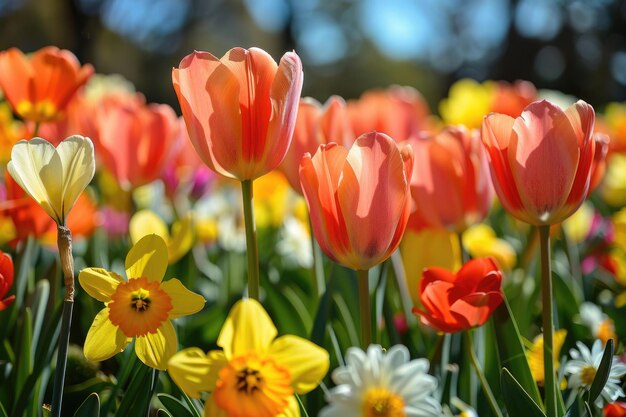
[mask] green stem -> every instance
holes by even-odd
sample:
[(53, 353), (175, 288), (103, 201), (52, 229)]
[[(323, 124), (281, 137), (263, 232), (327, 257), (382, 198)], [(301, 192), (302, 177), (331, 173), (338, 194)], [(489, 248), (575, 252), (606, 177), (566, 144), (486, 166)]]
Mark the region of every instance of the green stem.
[(543, 338), (544, 367), (545, 385), (545, 397), (546, 413), (547, 417), (556, 417), (557, 413), (556, 402), (556, 397), (557, 393), (556, 386), (553, 356), (553, 335), (554, 331), (553, 320), (553, 305), (550, 252), (550, 225), (539, 225), (541, 261), (542, 300)]
[(467, 330), (465, 333), (466, 337), (466, 345), (469, 358), (472, 365), (478, 377), (490, 407), (494, 416), (499, 417), (503, 417), (501, 410), (486, 378), (476, 355), (474, 350), (471, 330)]
[(324, 272), (322, 258), (322, 254), (321, 249), (318, 244), (313, 233), (312, 223), (309, 216), (309, 225), (311, 244), (312, 253), (313, 259), (312, 274), (316, 284), (317, 291), (317, 295), (318, 299), (325, 293), (326, 289), (326, 285)]
[(33, 133), (33, 137), (36, 137), (38, 134), (40, 126), (40, 122), (35, 122), (34, 130)]
[(159, 375), (159, 371), (155, 369), (152, 369), (151, 381), (150, 392), (151, 393), (148, 399), (147, 407), (146, 412), (146, 417), (150, 417), (151, 413), (151, 400), (155, 393), (157, 388)]
[(470, 257), (468, 252), (464, 248), (462, 236), (463, 236), (463, 232), (458, 232), (457, 235), (461, 256), (461, 260), (463, 265), (464, 264), (470, 260)]
[(57, 360), (54, 380), (51, 413), (52, 417), (60, 417), (62, 404), (68, 350), (71, 322), (74, 302), (72, 301), (65, 300), (63, 306), (61, 332), (58, 343), (59, 343), (57, 356)]
[(365, 351), (371, 343), (371, 313), (368, 270), (357, 270), (357, 276), (359, 292), (359, 307), (360, 313), (361, 335), (361, 346)]
[(127, 349), (129, 353), (127, 361), (123, 365), (120, 373), (117, 377), (117, 383), (113, 386), (108, 399), (104, 406), (102, 410), (102, 416), (107, 417), (110, 409), (115, 403), (117, 399), (117, 394), (120, 389), (125, 386), (129, 378), (132, 374), (138, 361), (137, 362), (137, 357), (134, 353), (134, 346), (130, 345)]
[(248, 265), (248, 289), (249, 297), (259, 301), (259, 263), (256, 230), (253, 207), (253, 180), (242, 180), (242, 190), (245, 228)]

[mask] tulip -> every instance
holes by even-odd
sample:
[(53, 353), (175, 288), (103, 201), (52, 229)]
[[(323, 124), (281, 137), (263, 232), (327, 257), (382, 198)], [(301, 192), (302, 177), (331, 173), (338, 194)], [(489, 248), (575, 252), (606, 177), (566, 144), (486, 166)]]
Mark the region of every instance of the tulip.
[(67, 50), (61, 50), (55, 47), (49, 46), (34, 52), (30, 58), (24, 55), (19, 49), (11, 48), (0, 53), (0, 85), (7, 99), (16, 113), (24, 119), (38, 123), (55, 121), (63, 118), (65, 108), (77, 89), (84, 85), (94, 72), (93, 66), (89, 65), (81, 66), (74, 54)]
[(9, 307), (13, 302), (15, 298), (15, 295), (5, 297), (7, 293), (11, 288), (13, 283), (14, 275), (14, 267), (13, 262), (10, 256), (0, 250), (0, 311), (1, 311)]
[(617, 401), (612, 403), (605, 405), (603, 411), (604, 417), (622, 417), (626, 416), (626, 403)]
[(280, 168), (287, 178), (291, 186), (296, 192), (301, 193), (299, 170), (300, 161), (305, 153), (314, 153), (319, 145), (334, 142), (344, 146), (350, 146), (354, 141), (356, 137), (353, 132), (347, 112), (345, 101), (340, 96), (331, 96), (323, 106), (317, 101), (308, 97), (300, 100), (292, 144)]
[(516, 218), (534, 225), (548, 225), (558, 223), (571, 215), (582, 203), (587, 195), (595, 146), (593, 138), (594, 116), (593, 108), (583, 101), (579, 101), (564, 111), (544, 99), (527, 106), (521, 116), (515, 119), (506, 115), (492, 113), (484, 118), (482, 132), (482, 138), (489, 155), (492, 178), (498, 196), (505, 209)]
[(463, 126), (447, 128), (438, 134), (422, 139), (416, 139), (407, 141), (413, 146), (415, 158), (415, 166), (411, 180), (411, 193), (417, 207), (409, 220), (409, 226), (415, 230), (425, 227), (444, 228), (457, 233), (461, 233), (470, 226), (483, 220), (487, 215), (492, 204), (494, 193), (488, 171), (487, 157), (478, 138), (474, 136)]
[(256, 48), (233, 48), (220, 59), (206, 52), (194, 52), (185, 57), (172, 72), (172, 79), (192, 143), (203, 161), (214, 171), (225, 176), (242, 180), (252, 180), (263, 175), (276, 168), (282, 161), (290, 145), (296, 120), (298, 101), (303, 82), (302, 65), (298, 56), (293, 52), (284, 53), (279, 65), (263, 50)]
[(502, 273), (491, 258), (479, 258), (468, 262), (455, 274), (445, 268), (435, 267), (425, 269), (419, 287), (419, 294), (424, 310), (414, 308), (413, 313), (420, 316), (423, 323), (433, 327), (442, 332), (451, 333), (470, 329), (474, 327), (483, 325), (503, 300), (503, 296), (501, 288)]
[(311, 217), (314, 234), (323, 251), (333, 260), (347, 267), (357, 270), (366, 270), (384, 261), (397, 248), (406, 226), (411, 207), (409, 181), (413, 164), (413, 152), (409, 146), (400, 147), (387, 135), (375, 132), (370, 132), (359, 137), (349, 151), (336, 144), (321, 145), (315, 155), (305, 154), (300, 165), (301, 184)]
[(595, 133), (593, 137), (595, 144), (595, 148), (590, 177), (589, 194), (591, 194), (599, 185), (604, 177), (606, 170), (606, 157), (608, 153), (610, 140), (606, 134), (600, 133)]

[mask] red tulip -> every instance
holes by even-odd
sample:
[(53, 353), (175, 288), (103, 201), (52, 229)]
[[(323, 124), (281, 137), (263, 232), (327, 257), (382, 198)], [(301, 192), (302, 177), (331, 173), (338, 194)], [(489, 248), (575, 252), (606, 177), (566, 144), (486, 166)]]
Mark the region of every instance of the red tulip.
[(256, 48), (233, 48), (220, 59), (206, 52), (194, 52), (184, 58), (172, 72), (173, 83), (192, 143), (203, 161), (214, 171), (225, 176), (242, 180), (251, 180), (261, 176), (276, 168), (282, 161), (290, 145), (296, 119), (298, 102), (303, 82), (302, 65), (298, 56), (293, 52), (284, 53), (279, 65), (263, 50)]
[(9, 307), (13, 302), (15, 298), (15, 294), (8, 297), (5, 297), (7, 293), (10, 289), (13, 283), (14, 275), (14, 269), (13, 262), (10, 256), (1, 251), (0, 252), (0, 311), (5, 309)]
[(388, 258), (397, 247), (404, 232), (411, 209), (410, 186), (409, 181), (413, 164), (413, 156), (410, 146), (399, 147), (388, 135), (375, 132), (370, 132), (359, 137), (349, 151), (345, 148), (334, 143), (321, 145), (313, 157), (306, 153), (300, 164), (301, 185), (310, 213), (314, 234), (323, 251), (334, 261), (356, 270), (366, 270)]
[(438, 267), (425, 268), (419, 287), (419, 296), (425, 311), (413, 307), (413, 313), (420, 316), (423, 323), (435, 328), (441, 332), (452, 333), (469, 329), (484, 324), (503, 300), (501, 288), (502, 273), (491, 258), (479, 258), (468, 262), (455, 274), (446, 269)]
[(7, 99), (16, 113), (22, 118), (35, 122), (47, 122), (61, 119), (66, 106), (78, 88), (85, 84), (94, 72), (92, 65), (85, 65), (81, 67), (74, 54), (67, 50), (61, 50), (52, 46), (48, 46), (36, 51), (29, 57), (25, 56), (19, 49), (12, 48), (0, 53), (0, 85)]
[(616, 402), (605, 405), (604, 410), (604, 417), (626, 417), (626, 403), (617, 401)]
[(610, 140), (606, 134), (600, 133), (595, 133), (593, 137), (595, 144), (595, 148), (590, 177), (589, 194), (593, 192), (601, 182), (604, 176), (606, 169), (606, 157), (608, 153)]
[(502, 81), (497, 82), (491, 107), (491, 111), (495, 113), (500, 113), (508, 115), (512, 117), (516, 117), (520, 115), (526, 106), (537, 100), (537, 91), (534, 85), (528, 81), (517, 81), (512, 84)]
[(299, 168), (300, 162), (305, 153), (314, 153), (319, 145), (334, 142), (345, 147), (351, 146), (356, 137), (353, 132), (347, 114), (345, 101), (340, 96), (331, 96), (324, 106), (312, 98), (304, 98), (300, 101), (292, 143), (280, 168), (285, 175), (294, 190), (301, 194)]
[(411, 181), (411, 193), (416, 205), (416, 210), (411, 214), (408, 227), (417, 230), (425, 227), (438, 228), (445, 228), (451, 231), (462, 232), (468, 227), (483, 220), (487, 216), (493, 201), (494, 194), (489, 171), (486, 154), (478, 137), (473, 135), (463, 127), (451, 127), (437, 134), (421, 139), (412, 139), (407, 142), (414, 146), (415, 164)]
[(595, 145), (592, 137), (595, 117), (593, 108), (583, 101), (579, 101), (564, 111), (546, 100), (533, 103), (526, 107), (521, 116), (515, 119), (506, 115), (493, 113), (483, 118), (482, 139), (489, 155), (492, 178), (496, 192), (504, 208), (516, 218), (534, 225), (546, 225), (558, 223), (574, 213), (587, 196)]

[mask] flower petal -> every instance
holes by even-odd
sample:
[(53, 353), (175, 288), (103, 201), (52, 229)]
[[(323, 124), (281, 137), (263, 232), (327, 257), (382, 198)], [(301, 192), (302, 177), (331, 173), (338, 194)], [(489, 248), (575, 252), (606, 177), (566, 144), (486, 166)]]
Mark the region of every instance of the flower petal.
[(164, 241), (168, 242), (170, 238), (168, 229), (165, 223), (157, 214), (150, 210), (145, 209), (137, 212), (131, 218), (129, 225), (129, 233), (133, 244), (135, 244), (143, 237), (150, 234), (155, 234), (161, 237)]
[(60, 143), (56, 150), (59, 156), (62, 166), (63, 189), (62, 190), (62, 202), (63, 222), (65, 222), (68, 213), (71, 209), (80, 195), (91, 181), (95, 173), (95, 161), (93, 144), (90, 139), (79, 135), (75, 135), (67, 138)]
[(229, 417), (227, 412), (218, 406), (215, 401), (212, 395), (206, 400), (203, 417)]
[(169, 313), (169, 319), (173, 319), (184, 316), (196, 313), (204, 308), (205, 299), (201, 296), (187, 289), (178, 279), (173, 278), (161, 283), (161, 288), (171, 297), (172, 309)]
[(193, 398), (200, 398), (202, 392), (210, 392), (214, 390), (219, 375), (219, 371), (227, 364), (226, 358), (222, 351), (212, 351), (206, 354), (200, 349), (195, 347), (182, 350), (173, 355), (168, 362), (168, 372), (176, 384), (188, 395)]
[(327, 373), (329, 366), (329, 355), (327, 351), (311, 342), (305, 339), (295, 336), (287, 335), (278, 338), (272, 343), (268, 353), (277, 363), (285, 367), (289, 370), (291, 378), (291, 385), (296, 393), (301, 394), (305, 394), (318, 386), (320, 382)]
[(78, 278), (81, 287), (92, 297), (100, 301), (105, 302), (110, 301), (111, 296), (115, 291), (118, 285), (124, 281), (124, 279), (114, 272), (108, 271), (102, 268), (87, 268), (80, 271)]
[(149, 333), (144, 336), (140, 336), (136, 338), (135, 347), (135, 351), (139, 359), (148, 366), (160, 370), (166, 370), (169, 359), (176, 353), (178, 346), (176, 333), (171, 321), (167, 320), (158, 328), (156, 333)]
[(172, 225), (172, 232), (170, 241), (168, 241), (169, 262), (174, 263), (184, 256), (192, 247), (194, 242), (194, 225), (192, 215), (189, 213), (183, 217)]
[(154, 280), (161, 281), (165, 274), (168, 264), (168, 254), (167, 247), (163, 239), (154, 233), (143, 237), (133, 246), (126, 257), (125, 266), (128, 279), (145, 277), (149, 280)]
[(238, 356), (253, 352), (263, 355), (270, 347), (272, 340), (277, 336), (277, 331), (270, 317), (258, 301), (251, 299), (244, 299), (237, 302), (231, 310), (222, 328), (216, 344), (223, 348), (225, 354), (228, 359)]
[(103, 308), (96, 316), (87, 334), (84, 345), (84, 353), (86, 358), (93, 361), (102, 361), (110, 358), (116, 354), (123, 351), (131, 339), (126, 337), (120, 329), (109, 320), (109, 315), (108, 308)]
[(301, 416), (300, 411), (300, 407), (297, 400), (295, 396), (291, 396), (288, 401), (289, 401), (289, 403), (283, 413), (280, 414), (276, 417), (299, 417)]

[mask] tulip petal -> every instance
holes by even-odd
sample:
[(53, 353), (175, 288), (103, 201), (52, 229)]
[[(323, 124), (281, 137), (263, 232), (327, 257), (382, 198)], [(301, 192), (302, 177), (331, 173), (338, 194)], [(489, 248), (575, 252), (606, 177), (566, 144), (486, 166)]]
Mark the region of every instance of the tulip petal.
[(380, 262), (381, 255), (387, 252), (401, 216), (404, 212), (408, 179), (405, 175), (403, 159), (393, 139), (383, 134), (372, 132), (358, 138), (350, 150), (343, 168), (341, 181), (337, 193), (337, 198), (342, 211), (352, 252), (349, 265), (356, 269), (367, 269)]
[(201, 296), (187, 289), (178, 279), (173, 278), (161, 283), (161, 288), (170, 296), (172, 304), (172, 309), (169, 313), (169, 319), (173, 319), (195, 313), (199, 311), (204, 307), (205, 299)]
[(101, 268), (87, 268), (80, 271), (78, 278), (81, 287), (92, 297), (99, 301), (106, 302), (110, 301), (112, 295), (119, 284), (125, 282), (124, 279), (117, 274)]
[(170, 321), (166, 320), (157, 330), (155, 333), (148, 333), (144, 336), (137, 336), (135, 343), (135, 351), (138, 357), (143, 363), (152, 368), (160, 370), (166, 370), (169, 359), (176, 353), (178, 345), (175, 329)]
[(155, 234), (151, 234), (143, 237), (131, 248), (127, 255), (125, 263), (126, 272), (129, 279), (145, 277), (149, 280), (161, 281), (165, 274), (168, 264), (168, 257), (167, 246), (161, 237)]
[(251, 299), (245, 299), (237, 302), (232, 308), (222, 328), (217, 341), (217, 345), (223, 348), (225, 355), (229, 359), (252, 352), (262, 355), (269, 349), (272, 341), (277, 336), (277, 331), (270, 317), (258, 301)]
[(25, 55), (18, 48), (11, 48), (0, 53), (0, 86), (6, 98), (12, 105), (17, 113), (16, 108), (21, 101), (25, 100), (29, 101), (34, 99), (31, 95), (32, 85), (30, 82), (34, 77), (33, 69)]
[(300, 394), (304, 394), (317, 387), (327, 372), (329, 367), (329, 359), (328, 352), (322, 348), (305, 339), (295, 336), (288, 335), (277, 338), (272, 344), (267, 354), (271, 357), (280, 365), (286, 367), (289, 371), (291, 379), (291, 385), (296, 393)]
[(595, 120), (595, 115), (593, 107), (583, 101), (579, 101), (567, 109), (566, 108), (565, 113), (569, 120), (579, 142), (580, 150), (581, 154), (576, 173), (567, 201), (569, 211), (573, 212), (584, 200), (591, 187), (590, 181), (593, 173), (594, 159), (596, 155), (595, 149), (598, 145), (593, 136)]
[(93, 361), (102, 361), (111, 358), (116, 354), (123, 351), (132, 339), (126, 337), (119, 327), (114, 325), (109, 319), (109, 311), (108, 307), (101, 310), (96, 316), (87, 334), (84, 345), (84, 353), (86, 358)]
[(214, 390), (221, 369), (227, 365), (227, 360), (222, 351), (212, 351), (206, 354), (200, 349), (195, 347), (182, 350), (173, 355), (168, 362), (168, 372), (176, 384), (188, 395), (193, 398), (201, 398), (201, 392), (210, 392)]
[(14, 277), (14, 265), (11, 257), (7, 254), (0, 251), (0, 297), (4, 296), (8, 292), (11, 287), (13, 283)]

